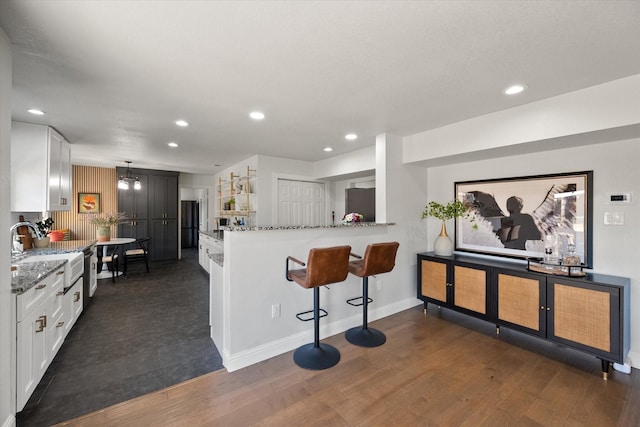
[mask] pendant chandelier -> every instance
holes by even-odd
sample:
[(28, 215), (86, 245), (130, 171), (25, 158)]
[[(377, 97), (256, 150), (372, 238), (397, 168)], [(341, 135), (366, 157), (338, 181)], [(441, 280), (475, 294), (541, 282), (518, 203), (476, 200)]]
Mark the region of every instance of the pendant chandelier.
[(125, 190), (129, 190), (129, 182), (133, 180), (133, 186), (134, 190), (141, 190), (141, 183), (138, 176), (133, 176), (133, 175), (130, 169), (130, 165), (131, 161), (125, 161), (127, 165), (126, 175), (120, 175), (117, 186), (118, 189)]

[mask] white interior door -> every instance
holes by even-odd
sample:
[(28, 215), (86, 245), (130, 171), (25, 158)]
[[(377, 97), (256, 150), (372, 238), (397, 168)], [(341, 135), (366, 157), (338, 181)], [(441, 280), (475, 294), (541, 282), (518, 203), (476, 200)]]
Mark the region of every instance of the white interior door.
[(315, 182), (280, 179), (278, 181), (278, 225), (324, 225), (324, 183), (319, 183)]

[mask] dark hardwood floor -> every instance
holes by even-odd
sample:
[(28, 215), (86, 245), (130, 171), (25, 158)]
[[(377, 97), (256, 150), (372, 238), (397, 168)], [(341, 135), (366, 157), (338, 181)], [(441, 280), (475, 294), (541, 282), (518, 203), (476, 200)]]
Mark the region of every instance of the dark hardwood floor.
[(223, 367), (221, 358), (209, 336), (208, 318), (209, 308), (209, 283), (207, 274), (198, 264), (197, 250), (183, 250), (183, 261), (152, 262), (149, 274), (145, 272), (144, 263), (132, 264), (126, 277), (121, 277), (113, 284), (110, 279), (100, 280), (92, 302), (80, 317), (25, 407), (17, 416), (17, 425), (28, 427), (46, 426), (72, 418), (167, 387)]
[(220, 370), (64, 423), (71, 426), (175, 426), (215, 425), (220, 426), (518, 426), (640, 426), (640, 374), (635, 368), (629, 376), (612, 370), (607, 381), (602, 379), (599, 359), (503, 328), (498, 339), (493, 325), (449, 311), (430, 307), (429, 313), (424, 315), (420, 306), (371, 323), (386, 333), (388, 342), (378, 348), (361, 348), (349, 344), (342, 334), (323, 339), (339, 348), (342, 357), (337, 365), (325, 371), (308, 371), (295, 366), (290, 352), (231, 373)]

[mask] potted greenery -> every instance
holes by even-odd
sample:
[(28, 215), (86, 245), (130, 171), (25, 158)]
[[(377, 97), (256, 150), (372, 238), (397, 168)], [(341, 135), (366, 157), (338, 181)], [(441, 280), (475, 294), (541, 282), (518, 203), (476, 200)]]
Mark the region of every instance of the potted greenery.
[(54, 222), (53, 218), (47, 217), (42, 219), (44, 220), (36, 222), (36, 226), (42, 237), (34, 241), (35, 248), (43, 248), (48, 247), (50, 243), (50, 239), (49, 235), (52, 229)]
[(89, 223), (97, 227), (97, 240), (100, 242), (110, 241), (111, 231), (111, 226), (116, 225), (126, 220), (127, 218), (124, 213), (114, 212), (103, 212), (105, 213), (91, 214), (88, 215), (88, 219)]
[(235, 211), (235, 198), (233, 197), (232, 196), (229, 200), (230, 210)]
[(460, 200), (455, 200), (444, 204), (434, 201), (430, 201), (422, 213), (422, 218), (432, 217), (441, 220), (442, 224), (440, 233), (434, 244), (434, 251), (436, 255), (449, 256), (453, 254), (453, 243), (447, 234), (446, 225), (446, 220), (468, 216), (468, 209)]

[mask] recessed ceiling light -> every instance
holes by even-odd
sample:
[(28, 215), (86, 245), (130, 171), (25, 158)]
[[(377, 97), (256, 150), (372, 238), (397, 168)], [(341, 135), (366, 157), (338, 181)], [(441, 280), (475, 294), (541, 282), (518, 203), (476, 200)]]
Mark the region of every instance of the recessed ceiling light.
[(526, 89), (525, 85), (516, 84), (518, 85), (513, 85), (505, 89), (504, 93), (508, 95), (514, 95), (522, 92)]
[(332, 147), (325, 147), (324, 150), (325, 152), (329, 152), (333, 151)]
[(185, 127), (189, 125), (189, 123), (184, 120), (180, 119), (175, 122), (176, 125), (181, 127)]
[(35, 115), (44, 115), (45, 113), (44, 111), (37, 109), (29, 109), (28, 112)]
[(255, 120), (261, 120), (265, 118), (265, 114), (261, 112), (257, 111), (256, 111), (249, 113), (250, 118), (254, 119)]
[(345, 135), (345, 139), (350, 140), (354, 140), (358, 138), (357, 134), (351, 133)]
[(174, 148), (178, 147), (178, 144), (174, 142), (170, 142), (169, 141), (168, 146)]

